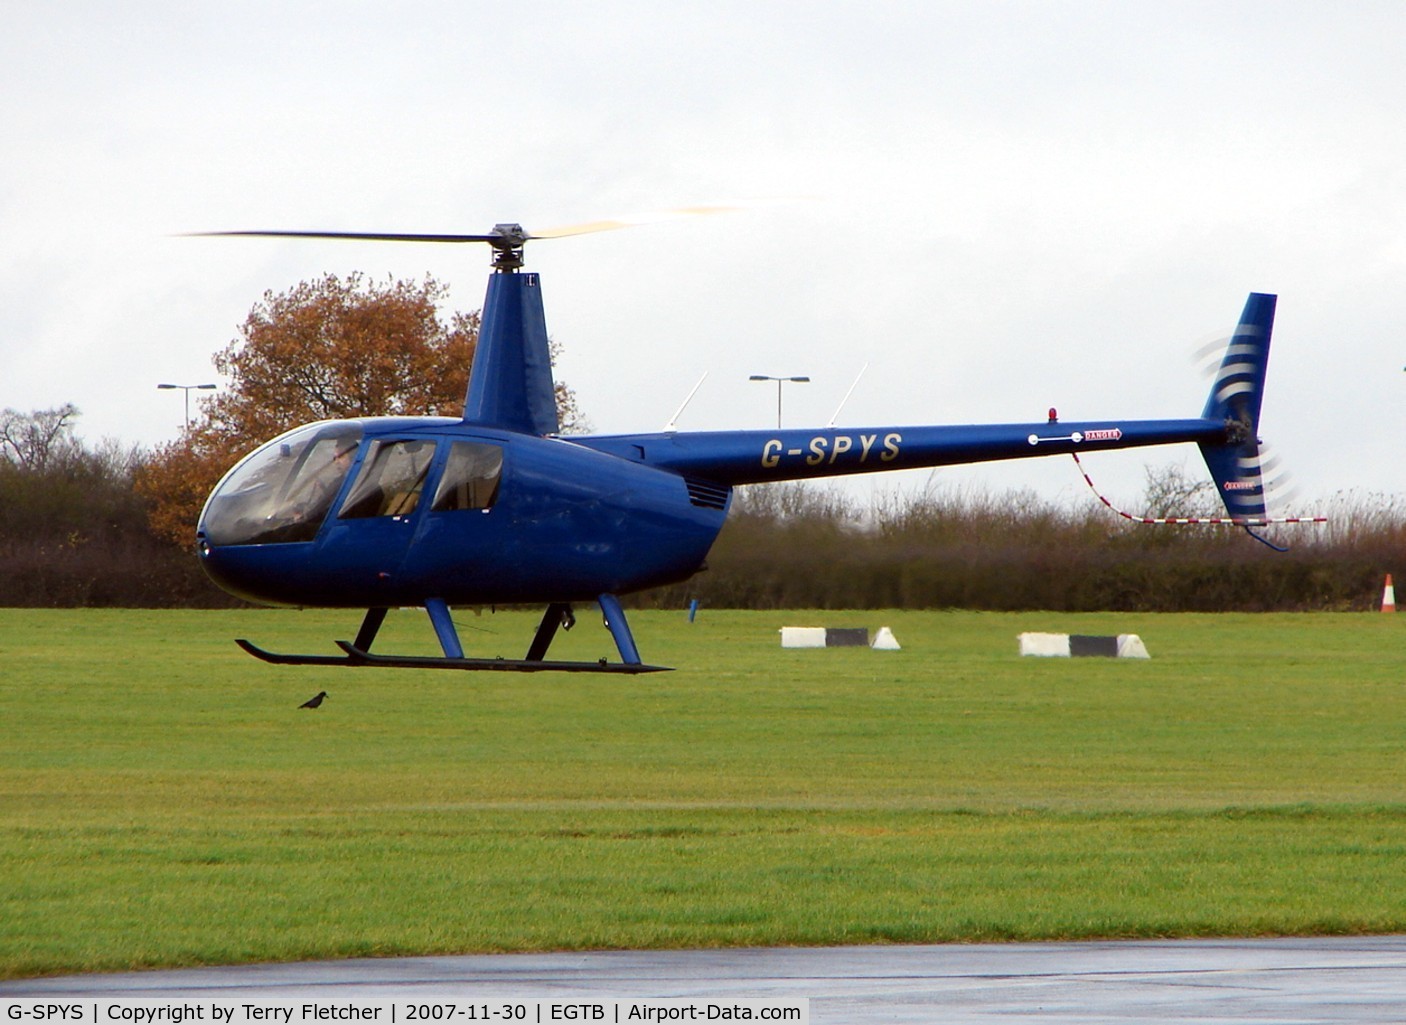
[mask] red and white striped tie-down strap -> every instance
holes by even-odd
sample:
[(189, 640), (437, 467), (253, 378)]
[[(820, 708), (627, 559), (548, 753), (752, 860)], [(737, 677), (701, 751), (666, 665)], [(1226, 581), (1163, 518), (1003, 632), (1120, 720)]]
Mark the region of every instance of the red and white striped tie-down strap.
[(1267, 517), (1154, 517), (1134, 515), (1117, 507), (1097, 489), (1076, 453), (1070, 453), (1088, 485), (1098, 499), (1107, 507), (1121, 517), (1136, 523), (1155, 525), (1229, 525), (1243, 527), (1253, 527), (1277, 524), (1314, 524), (1327, 522), (1326, 516)]

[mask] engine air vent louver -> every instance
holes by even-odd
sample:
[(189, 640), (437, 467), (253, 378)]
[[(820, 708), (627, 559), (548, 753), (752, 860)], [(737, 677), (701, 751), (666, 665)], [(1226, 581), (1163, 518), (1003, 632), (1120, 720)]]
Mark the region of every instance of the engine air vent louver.
[(692, 504), (702, 507), (722, 510), (726, 508), (731, 491), (730, 487), (709, 481), (685, 477), (684, 481)]

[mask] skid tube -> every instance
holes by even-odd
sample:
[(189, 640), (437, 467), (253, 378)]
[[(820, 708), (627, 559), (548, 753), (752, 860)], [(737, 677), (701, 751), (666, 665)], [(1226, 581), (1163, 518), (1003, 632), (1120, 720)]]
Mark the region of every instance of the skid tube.
[(441, 656), (405, 656), (374, 654), (369, 650), (387, 614), (387, 608), (370, 608), (354, 641), (335, 641), (344, 652), (342, 656), (270, 652), (241, 637), (235, 642), (249, 654), (271, 664), (385, 668), (447, 669), (463, 671), (504, 671), (527, 672), (550, 671), (628, 674), (669, 671), (669, 667), (644, 664), (640, 659), (623, 612), (615, 596), (603, 593), (599, 600), (605, 623), (617, 645), (622, 661), (612, 663), (603, 658), (593, 662), (546, 660), (545, 655), (558, 628), (571, 629), (576, 620), (569, 603), (553, 603), (548, 605), (526, 657), (522, 659), (465, 657), (447, 605), (439, 599), (427, 599), (425, 607), (445, 655)]

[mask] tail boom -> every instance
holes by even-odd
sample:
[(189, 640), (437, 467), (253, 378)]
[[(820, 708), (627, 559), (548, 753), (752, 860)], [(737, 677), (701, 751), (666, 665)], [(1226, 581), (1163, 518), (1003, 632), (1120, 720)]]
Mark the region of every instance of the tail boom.
[(690, 477), (703, 478), (726, 486), (823, 478), (846, 475), (1180, 443), (1222, 444), (1227, 440), (1225, 425), (1219, 420), (1191, 419), (1065, 423), (1055, 422), (991, 425), (890, 427), (767, 432), (707, 432), (571, 438), (573, 442)]
[(691, 478), (732, 486), (908, 469), (1184, 443), (1198, 444), (1229, 515), (1236, 520), (1263, 521), (1266, 512), (1257, 433), (1276, 303), (1275, 295), (1251, 292), (1199, 419), (1135, 420), (1065, 423), (1052, 419), (1034, 424), (886, 427), (817, 430), (663, 433), (569, 438), (570, 442)]

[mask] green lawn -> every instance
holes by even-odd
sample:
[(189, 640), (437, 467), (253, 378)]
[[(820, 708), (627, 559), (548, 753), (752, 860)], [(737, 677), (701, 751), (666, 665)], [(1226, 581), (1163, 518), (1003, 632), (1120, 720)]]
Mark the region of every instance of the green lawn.
[[(637, 677), (274, 667), (245, 656), (230, 640), (245, 635), (273, 649), (334, 651), (330, 639), (355, 634), (356, 613), (0, 610), (0, 977), (166, 965), (384, 954), (537, 949), (1406, 931), (1406, 623), (1379, 613), (1289, 615), (1080, 615), (943, 612), (756, 613), (703, 610), (692, 625), (682, 612), (631, 614), (643, 658), (678, 671)], [(1020, 659), (1015, 638), (1022, 630), (1141, 634), (1151, 661)], [(781, 650), (781, 625), (891, 626), (905, 650)], [(535, 626), (535, 613), (457, 614), (470, 654), (521, 657)], [(596, 613), (585, 611), (551, 655), (586, 660), (614, 654)], [(393, 612), (376, 650), (433, 652), (422, 613)], [(324, 688), (331, 696), (316, 712), (296, 705)]]

